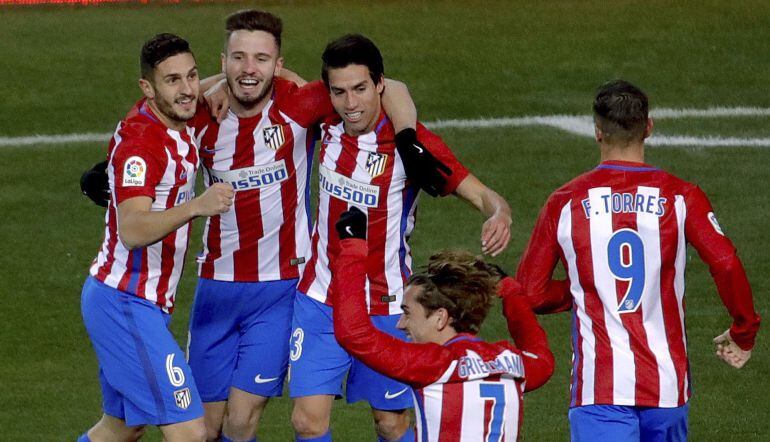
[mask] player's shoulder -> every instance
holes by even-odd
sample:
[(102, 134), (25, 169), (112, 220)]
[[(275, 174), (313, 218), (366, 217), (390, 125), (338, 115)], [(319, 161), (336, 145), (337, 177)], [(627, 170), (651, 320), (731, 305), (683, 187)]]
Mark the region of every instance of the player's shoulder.
[(114, 136), (115, 146), (115, 155), (124, 155), (140, 154), (155, 155), (163, 150), (168, 137), (167, 129), (147, 107), (144, 99), (136, 103), (129, 112), (119, 126)]

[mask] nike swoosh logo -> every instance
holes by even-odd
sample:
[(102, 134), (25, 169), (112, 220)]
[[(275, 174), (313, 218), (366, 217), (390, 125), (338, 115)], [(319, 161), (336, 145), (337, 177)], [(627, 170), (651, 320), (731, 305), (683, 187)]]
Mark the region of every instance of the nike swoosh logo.
[(413, 144), (414, 148), (418, 151), (418, 153), (422, 154), (424, 151), (421, 147), (415, 144), (414, 146)]
[(261, 374), (257, 374), (254, 379), (254, 382), (259, 384), (266, 383), (274, 381), (278, 379), (277, 377), (273, 378), (267, 378), (263, 379), (261, 378)]
[(350, 226), (345, 226), (345, 230), (349, 235), (354, 236)]
[(393, 399), (401, 395), (407, 391), (408, 387), (405, 387), (405, 388), (397, 392), (392, 394), (388, 391), (386, 391), (385, 395), (385, 399)]

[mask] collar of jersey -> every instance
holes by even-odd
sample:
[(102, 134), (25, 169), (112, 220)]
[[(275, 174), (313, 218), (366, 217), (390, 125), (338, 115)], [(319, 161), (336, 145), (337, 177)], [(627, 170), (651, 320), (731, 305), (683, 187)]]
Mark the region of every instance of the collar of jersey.
[(443, 344), (443, 346), (447, 346), (456, 342), (462, 341), (466, 340), (474, 342), (482, 340), (480, 338), (474, 335), (467, 333), (460, 333)]
[(645, 163), (626, 161), (608, 160), (600, 163), (597, 167), (597, 169), (605, 169), (625, 171), (634, 172), (642, 172), (655, 171), (659, 170), (659, 169)]

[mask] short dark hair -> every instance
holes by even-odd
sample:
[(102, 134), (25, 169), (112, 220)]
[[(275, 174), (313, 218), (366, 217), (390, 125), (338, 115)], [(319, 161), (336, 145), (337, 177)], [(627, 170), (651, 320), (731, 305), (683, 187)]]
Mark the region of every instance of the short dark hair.
[(425, 269), (419, 273), (413, 274), (408, 281), (408, 285), (420, 287), (421, 291), (415, 300), (422, 305), (428, 315), (440, 308), (446, 309), (451, 319), (450, 325), (458, 332), (478, 333), (481, 324), (486, 317), (496, 294), (496, 286), (502, 276), (497, 267), (487, 263), (482, 258), (465, 251), (442, 251), (431, 256)]
[(239, 30), (254, 31), (263, 31), (272, 35), (280, 52), (282, 31), (283, 27), (282, 20), (274, 14), (264, 11), (250, 9), (235, 12), (227, 17), (225, 26), (226, 32), (225, 47), (226, 47), (232, 33)]
[(647, 125), (649, 109), (648, 98), (644, 92), (629, 82), (622, 80), (613, 80), (603, 84), (598, 90), (593, 105), (594, 118), (605, 138), (610, 142), (626, 142), (644, 139), (645, 130)]
[(384, 74), (384, 68), (382, 56), (376, 45), (369, 39), (359, 34), (348, 34), (328, 43), (322, 55), (323, 66), (321, 76), (328, 89), (329, 84), (328, 77), (328, 70), (335, 68), (343, 68), (353, 64), (366, 66), (369, 70), (370, 76), (375, 84), (379, 83)]
[(140, 67), (142, 79), (151, 80), (155, 67), (168, 58), (181, 53), (189, 53), (193, 55), (188, 42), (182, 38), (176, 35), (168, 33), (161, 33), (146, 41), (142, 47), (140, 58)]

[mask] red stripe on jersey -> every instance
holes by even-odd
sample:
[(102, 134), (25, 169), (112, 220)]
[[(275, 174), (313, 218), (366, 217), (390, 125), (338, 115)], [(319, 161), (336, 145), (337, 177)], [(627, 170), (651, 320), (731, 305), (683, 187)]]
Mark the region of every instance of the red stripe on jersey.
[(442, 403), (439, 442), (454, 442), (460, 440), (462, 425), (462, 412), (464, 397), (464, 383), (459, 382), (455, 383), (446, 383), (443, 386)]
[[(258, 271), (258, 247), (249, 248), (247, 244), (253, 244), (264, 234), (261, 214), (260, 189), (254, 189), (236, 192), (233, 207), (236, 207), (236, 217), (238, 228), (240, 246), (233, 254), (234, 280), (247, 279), (248, 275), (252, 275)], [(233, 158), (232, 170), (252, 166), (254, 162), (254, 131), (261, 119), (261, 114), (251, 118), (239, 120), (239, 126), (236, 138), (236, 149)]]
[(214, 279), (214, 267), (213, 262), (217, 259), (221, 257), (221, 220), (220, 216), (213, 216), (208, 218), (208, 229), (206, 239), (206, 254), (210, 259), (203, 262), (200, 267), (200, 276), (209, 279)]
[[(107, 246), (102, 248), (105, 254), (105, 261), (98, 270), (96, 278), (103, 282), (110, 273), (115, 260), (113, 256), (118, 239), (118, 235), (112, 235), (107, 242)], [(117, 211), (112, 200), (111, 199), (108, 209), (108, 214), (107, 216), (109, 225), (107, 230), (105, 232), (105, 237), (108, 231), (113, 232), (117, 232), (117, 227), (113, 225), (117, 217)]]
[[(678, 302), (675, 291), (675, 282), (676, 270), (675, 266), (678, 242), (678, 221), (674, 203), (676, 199), (674, 195), (666, 195), (669, 202), (669, 215), (661, 218), (660, 228), (661, 248), (661, 263), (668, 263), (661, 266), (661, 303), (666, 339), (677, 377), (678, 397), (678, 406), (684, 405), (686, 401), (684, 383), (688, 373), (688, 361), (683, 333), (683, 324), (679, 314)], [(681, 220), (683, 227), (685, 220)], [(681, 247), (687, 247), (683, 243)]]
[[(594, 276), (593, 267), (593, 260), (590, 253), (576, 256), (580, 284), (584, 289), (584, 299), (586, 312), (592, 322), (592, 329), (595, 341), (594, 382), (594, 403), (613, 403), (613, 356), (610, 342), (604, 318), (604, 308), (602, 302), (597, 293), (593, 281)], [(572, 214), (572, 236), (575, 250), (591, 250), (590, 221), (585, 217), (579, 204), (573, 202), (571, 206)]]
[[(655, 356), (649, 347), (647, 333), (644, 326), (643, 308), (641, 304), (636, 311), (622, 314), (620, 316), (621, 321), (629, 336), (629, 346), (634, 358), (635, 380), (635, 403), (658, 403), (660, 399), (660, 377), (658, 371), (658, 364)], [(638, 232), (637, 217), (636, 212), (616, 213), (612, 215), (613, 225), (613, 233), (625, 227)], [(618, 306), (629, 288), (630, 282), (616, 279), (616, 293)], [(621, 257), (627, 264), (631, 259), (629, 248), (625, 248)], [(616, 306), (608, 306), (610, 310)]]
[[(338, 235), (335, 228), (335, 224), (341, 215), (348, 207), (348, 203), (338, 198), (329, 197), (328, 213), (327, 238), (328, 238), (327, 253), (330, 262), (334, 260), (339, 253), (340, 248)], [(345, 176), (351, 176), (356, 166), (356, 157), (359, 150), (357, 146), (357, 137), (351, 137), (344, 133), (341, 139), (343, 145), (336, 163), (336, 172)], [(331, 306), (331, 297), (327, 297), (325, 303)], [(316, 250), (312, 249), (315, 255)]]
[[(380, 194), (386, 197), (381, 198), (377, 209), (368, 209), (368, 263), (367, 267), (370, 291), (370, 315), (389, 315), (389, 287), (386, 277), (386, 247), (388, 220), (388, 198), (394, 167), (385, 167), (385, 171), (380, 175), (374, 178), (371, 183), (377, 185), (380, 189)], [(378, 151), (387, 145), (382, 143), (378, 133)], [(395, 161), (395, 158), (388, 158), (388, 161)]]
[(293, 178), (286, 181), (281, 185), (281, 198), (283, 221), (279, 230), (279, 258), (281, 279), (290, 279), (299, 277), (298, 265), (291, 266), (291, 260), (295, 257), (297, 249), (295, 228), (297, 221), (296, 213), (297, 207), (297, 181), (296, 170), (293, 157), (295, 140), (293, 132), (279, 111), (278, 106), (272, 106), (268, 112), (270, 120), (282, 126), (285, 139), (283, 146), (276, 153), (276, 161), (284, 160), (288, 176)]

